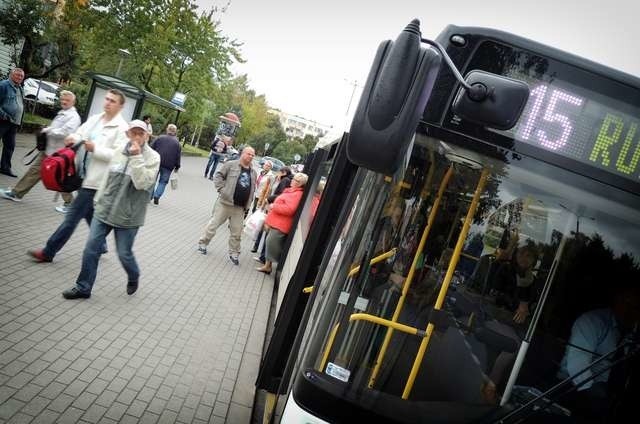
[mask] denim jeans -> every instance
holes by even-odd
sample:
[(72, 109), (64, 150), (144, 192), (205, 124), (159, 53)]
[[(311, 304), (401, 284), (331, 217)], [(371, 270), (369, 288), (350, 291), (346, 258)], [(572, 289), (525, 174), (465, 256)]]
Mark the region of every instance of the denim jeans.
[(209, 159), (205, 169), (205, 173), (204, 176), (206, 177), (213, 178), (214, 173), (216, 168), (222, 157), (222, 156), (217, 154), (211, 153), (209, 157)]
[(43, 251), (44, 256), (51, 259), (59, 252), (69, 239), (82, 219), (85, 219), (90, 226), (94, 210), (93, 199), (97, 190), (81, 188), (77, 191), (77, 196), (72, 202), (68, 211), (65, 215), (64, 219), (57, 229), (49, 238)]
[(76, 281), (76, 287), (78, 291), (90, 294), (96, 278), (97, 273), (97, 269), (102, 247), (108, 234), (113, 230), (115, 234), (116, 246), (119, 259), (128, 276), (128, 281), (134, 282), (138, 282), (140, 271), (132, 251), (133, 243), (139, 228), (122, 228), (114, 227), (97, 219), (93, 219), (91, 225), (90, 234), (84, 249), (83, 254), (81, 270)]
[(167, 168), (160, 167), (158, 181), (157, 185), (153, 194), (153, 198), (160, 198), (163, 194), (166, 186), (169, 181), (172, 170)]
[(0, 121), (0, 137), (2, 140), (3, 147), (0, 162), (0, 169), (7, 171), (10, 171), (12, 167), (11, 162), (12, 157), (15, 147), (15, 140), (18, 126), (8, 121)]

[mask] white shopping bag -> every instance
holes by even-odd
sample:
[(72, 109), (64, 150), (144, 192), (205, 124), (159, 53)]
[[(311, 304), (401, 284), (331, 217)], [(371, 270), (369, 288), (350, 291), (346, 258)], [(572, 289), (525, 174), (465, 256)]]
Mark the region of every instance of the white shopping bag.
[(244, 233), (248, 236), (253, 240), (255, 240), (262, 229), (264, 222), (266, 218), (266, 213), (261, 210), (257, 210), (248, 217), (245, 223), (244, 228)]
[(170, 183), (171, 187), (173, 190), (177, 190), (178, 186), (178, 177), (176, 173), (174, 172), (173, 172), (170, 177)]

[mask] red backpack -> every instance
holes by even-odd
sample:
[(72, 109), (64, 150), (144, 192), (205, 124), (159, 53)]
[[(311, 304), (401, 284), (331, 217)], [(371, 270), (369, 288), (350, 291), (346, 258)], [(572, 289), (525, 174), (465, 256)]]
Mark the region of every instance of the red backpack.
[[(59, 149), (51, 155), (44, 158), (41, 164), (41, 180), (46, 188), (53, 191), (64, 192), (71, 192), (80, 188), (82, 183), (82, 178), (78, 173), (75, 167), (76, 146), (71, 148), (67, 147)], [(86, 153), (83, 162), (83, 167), (86, 159)]]

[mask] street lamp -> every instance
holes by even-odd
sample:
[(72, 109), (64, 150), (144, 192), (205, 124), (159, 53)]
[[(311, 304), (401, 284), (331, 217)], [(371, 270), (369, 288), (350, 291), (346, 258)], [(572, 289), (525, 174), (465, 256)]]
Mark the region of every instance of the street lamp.
[(570, 209), (564, 205), (560, 203), (558, 203), (560, 207), (571, 213), (576, 216), (576, 237), (579, 233), (579, 229), (580, 219), (582, 218), (586, 218), (590, 220), (595, 221), (595, 217), (590, 216), (582, 215)]
[(131, 55), (131, 51), (130, 53), (127, 49), (118, 49), (118, 52), (120, 56), (120, 58), (117, 70), (115, 76), (118, 77), (120, 76), (121, 68), (122, 68), (123, 60), (127, 57)]

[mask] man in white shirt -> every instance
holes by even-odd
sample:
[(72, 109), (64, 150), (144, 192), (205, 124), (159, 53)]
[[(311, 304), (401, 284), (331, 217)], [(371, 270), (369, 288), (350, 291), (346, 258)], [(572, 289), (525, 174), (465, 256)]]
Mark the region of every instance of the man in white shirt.
[[(626, 336), (636, 329), (640, 320), (640, 285), (637, 284), (616, 288), (610, 307), (588, 311), (577, 318), (573, 325), (569, 341), (566, 348), (564, 357), (561, 362), (558, 377), (563, 379), (572, 376), (577, 376), (571, 380), (577, 391), (567, 396), (567, 404), (578, 412), (594, 417), (603, 413), (606, 409), (610, 395), (609, 379), (612, 371), (611, 366), (628, 351), (628, 346), (623, 346), (627, 341)], [(591, 367), (593, 362), (605, 356), (607, 357)], [(622, 365), (618, 364), (613, 367)]]
[[(0, 196), (6, 199), (20, 202), (26, 193), (28, 193), (41, 179), (40, 169), (42, 160), (64, 146), (64, 139), (69, 135), (77, 130), (81, 123), (81, 120), (74, 106), (76, 98), (74, 94), (70, 91), (63, 90), (60, 94), (60, 103), (62, 108), (58, 113), (49, 126), (44, 128), (42, 131), (46, 136), (46, 143), (45, 150), (39, 152), (25, 174), (21, 178), (14, 187), (0, 191)], [(61, 193), (66, 205), (70, 204), (73, 199), (72, 193)]]
[(104, 112), (90, 117), (76, 132), (65, 139), (65, 144), (70, 145), (83, 141), (83, 145), (78, 150), (76, 158), (80, 158), (80, 162), (84, 162), (83, 156), (87, 154), (86, 167), (86, 173), (79, 167), (79, 171), (83, 179), (82, 186), (79, 190), (63, 222), (49, 239), (43, 249), (31, 250), (27, 253), (38, 262), (51, 262), (56, 253), (64, 246), (75, 230), (79, 222), (84, 218), (90, 226), (94, 210), (94, 197), (107, 171), (109, 163), (116, 149), (124, 147), (128, 140), (126, 133), (129, 125), (121, 115), (125, 100), (124, 94), (120, 90), (110, 89), (105, 96)]

